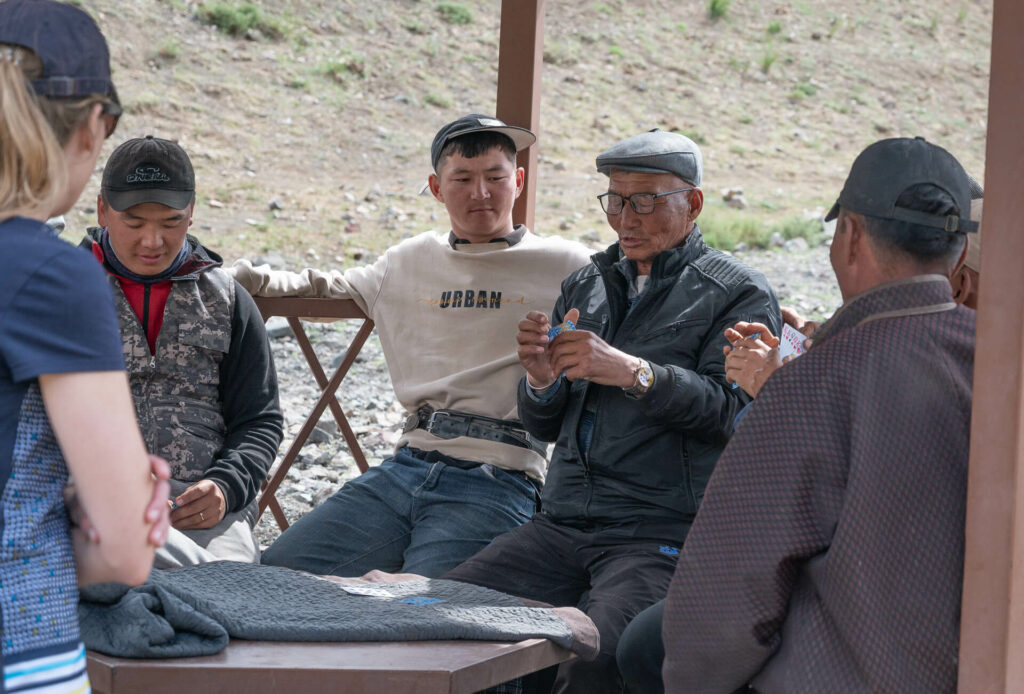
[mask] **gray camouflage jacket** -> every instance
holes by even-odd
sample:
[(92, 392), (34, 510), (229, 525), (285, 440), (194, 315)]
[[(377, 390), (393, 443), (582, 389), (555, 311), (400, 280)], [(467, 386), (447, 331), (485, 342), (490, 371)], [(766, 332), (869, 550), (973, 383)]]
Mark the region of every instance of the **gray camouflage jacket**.
[[(282, 426), (276, 376), (264, 325), (252, 298), (220, 267), (220, 259), (189, 236), (187, 242), (193, 245), (193, 256), (172, 279), (156, 285), (141, 285), (113, 274), (106, 263), (122, 334), (123, 352), (139, 425), (148, 450), (169, 460), (172, 479), (189, 484), (209, 478), (222, 488), (229, 513), (246, 510), (248, 515), (280, 445)], [(151, 354), (144, 326), (125, 293), (145, 292), (144, 305), (158, 311), (150, 302), (150, 287), (158, 294), (161, 284), (167, 298), (154, 350)], [(92, 229), (84, 244), (102, 261), (102, 248), (94, 241), (99, 230)]]

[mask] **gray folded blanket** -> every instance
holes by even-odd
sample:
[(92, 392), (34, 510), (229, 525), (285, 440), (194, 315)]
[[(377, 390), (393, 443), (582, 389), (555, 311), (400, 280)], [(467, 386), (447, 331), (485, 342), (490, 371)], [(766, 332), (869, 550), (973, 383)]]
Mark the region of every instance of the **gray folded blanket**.
[(253, 640), (292, 641), (395, 641), (464, 639), (475, 640), (514, 641), (530, 638), (547, 638), (588, 660), (596, 656), (600, 641), (595, 625), (577, 609), (528, 606), (517, 598), (478, 586), (446, 580), (373, 572), (360, 579), (333, 579), (277, 567), (231, 562), (217, 562), (179, 569), (154, 571), (145, 584), (132, 588), (111, 582), (81, 589), (78, 617), (85, 647), (110, 655), (141, 658), (198, 656), (220, 652), (232, 637)]

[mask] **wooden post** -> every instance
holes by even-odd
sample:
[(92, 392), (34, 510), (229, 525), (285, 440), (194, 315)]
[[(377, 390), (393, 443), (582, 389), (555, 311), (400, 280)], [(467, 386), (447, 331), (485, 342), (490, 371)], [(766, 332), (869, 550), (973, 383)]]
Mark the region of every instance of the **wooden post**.
[(1024, 140), (1019, 132), (1024, 119), (1024, 41), (1024, 4), (1017, 0), (994, 0), (991, 71), (988, 116), (981, 278), (975, 364), (959, 681), (960, 694), (1024, 692), (1024, 465), (1024, 326), (1024, 234), (1020, 228), (1024, 215), (1024, 197), (1020, 189), (1024, 174)]
[[(528, 128), (540, 137), (539, 127), (541, 88), (541, 72), (543, 61), (543, 28), (545, 0), (502, 0), (499, 48), (499, 68), (497, 98), (497, 117), (510, 125)], [(525, 187), (513, 210), (514, 223), (524, 224), (533, 229), (536, 194), (536, 176), (539, 146), (535, 145), (519, 155), (518, 162), (526, 171)]]

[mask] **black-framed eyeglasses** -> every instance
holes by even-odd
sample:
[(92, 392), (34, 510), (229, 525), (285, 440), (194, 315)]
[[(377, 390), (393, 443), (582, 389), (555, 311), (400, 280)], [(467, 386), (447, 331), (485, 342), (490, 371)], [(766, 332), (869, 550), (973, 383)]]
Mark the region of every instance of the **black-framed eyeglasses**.
[(641, 215), (653, 213), (655, 206), (655, 199), (682, 192), (696, 190), (692, 187), (660, 193), (635, 193), (629, 196), (623, 196), (617, 193), (609, 192), (597, 196), (605, 213), (609, 215), (617, 215), (623, 211), (625, 202), (628, 201), (634, 212)]

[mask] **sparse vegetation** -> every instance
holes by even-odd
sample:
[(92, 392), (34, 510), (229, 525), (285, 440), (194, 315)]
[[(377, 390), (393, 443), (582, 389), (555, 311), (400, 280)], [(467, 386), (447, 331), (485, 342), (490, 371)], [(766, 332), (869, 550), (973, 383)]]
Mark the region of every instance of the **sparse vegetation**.
[(704, 238), (713, 247), (728, 251), (743, 243), (752, 249), (761, 249), (768, 248), (773, 234), (778, 233), (786, 240), (803, 237), (811, 245), (819, 243), (822, 235), (821, 219), (802, 216), (793, 216), (773, 224), (765, 223), (762, 219), (750, 212), (730, 209), (717, 204), (707, 204), (698, 221)]
[(777, 55), (772, 47), (768, 47), (765, 51), (760, 61), (760, 68), (763, 74), (768, 74), (771, 68), (777, 59)]
[(734, 57), (729, 57), (729, 67), (741, 75), (745, 73), (750, 67), (750, 60), (744, 60)]
[(724, 18), (727, 14), (732, 0), (709, 0), (708, 5), (708, 11), (709, 17), (713, 20), (718, 20)]
[(463, 5), (453, 2), (440, 2), (437, 7), (437, 11), (442, 20), (450, 24), (459, 25), (466, 25), (471, 23), (473, 18), (469, 9)]
[(418, 20), (409, 20), (403, 25), (406, 30), (415, 35), (426, 35), (429, 31), (427, 26)]
[(450, 100), (434, 93), (428, 93), (424, 98), (424, 103), (441, 108), (449, 108), (451, 104)]
[(278, 19), (266, 14), (257, 6), (251, 3), (234, 4), (223, 2), (200, 5), (198, 15), (202, 21), (216, 27), (221, 31), (229, 35), (237, 37), (244, 36), (255, 30), (269, 38), (276, 39), (283, 37), (284, 31)]
[(787, 240), (798, 238), (804, 238), (811, 244), (817, 243), (823, 234), (822, 223), (821, 219), (802, 216), (796, 216), (781, 221), (770, 228), (769, 239), (772, 233), (779, 232)]
[[(893, 135), (920, 134), (957, 153), (969, 170), (984, 170), (991, 4), (966, 0), (910, 0), (880, 12), (854, 0), (730, 5), (722, 21), (712, 21), (707, 0), (677, 12), (663, 0), (588, 0), (546, 3), (540, 160), (537, 172), (536, 225), (541, 232), (572, 236), (598, 228), (606, 242), (613, 236), (593, 198), (605, 184), (592, 178), (594, 156), (618, 140), (651, 128), (679, 129), (703, 148), (709, 208), (703, 227), (756, 228), (753, 239), (789, 219), (831, 204), (856, 153), (868, 142)], [(203, 193), (226, 188), (197, 214), (196, 232), (230, 260), (273, 246), (288, 265), (313, 262), (303, 254), (315, 248), (322, 268), (352, 265), (351, 248), (379, 253), (405, 236), (447, 224), (443, 207), (418, 193), (430, 161), (425, 155), (437, 127), (463, 113), (495, 111), (499, 12), (495, 0), (405, 0), (401, 2), (331, 2), (327, 0), (80, 0), (110, 39), (118, 86), (129, 115), (105, 150), (127, 137), (150, 132), (187, 143)], [(246, 2), (285, 29), (283, 40), (241, 40), (207, 22), (215, 5), (241, 8)], [(68, 220), (77, 229), (95, 223), (96, 179)], [(458, 4), (473, 15), (467, 27), (446, 22), (437, 7), (442, 3)], [(749, 207), (734, 211), (709, 191), (743, 188)], [(285, 204), (275, 217), (265, 220), (266, 204), (278, 196)], [(578, 210), (585, 216), (567, 231), (558, 226)], [(934, 41), (928, 35), (931, 19), (939, 20)]]
[(798, 82), (794, 90), (794, 91), (798, 92), (804, 96), (809, 97), (813, 96), (817, 93), (818, 89), (816, 86), (808, 82)]
[(176, 40), (172, 39), (166, 39), (157, 50), (156, 55), (163, 60), (170, 62), (177, 60), (180, 56), (180, 48)]
[(682, 134), (690, 139), (695, 143), (699, 145), (705, 145), (707, 141), (706, 137), (701, 133), (699, 131), (687, 129), (675, 129), (672, 131)]
[(770, 35), (777, 35), (781, 32), (782, 28), (780, 22), (776, 21), (772, 21), (767, 28), (767, 33)]
[(344, 63), (338, 60), (332, 60), (321, 65), (318, 71), (321, 75), (326, 77), (340, 84), (344, 84), (346, 75), (348, 71)]
[(570, 66), (578, 63), (578, 55), (576, 45), (568, 41), (560, 41), (556, 39), (545, 45), (543, 57), (544, 62), (549, 64), (561, 66)]
[(752, 248), (762, 248), (767, 246), (770, 235), (764, 222), (751, 214), (741, 212), (715, 204), (706, 204), (697, 221), (706, 242), (713, 247), (728, 251), (743, 243)]

